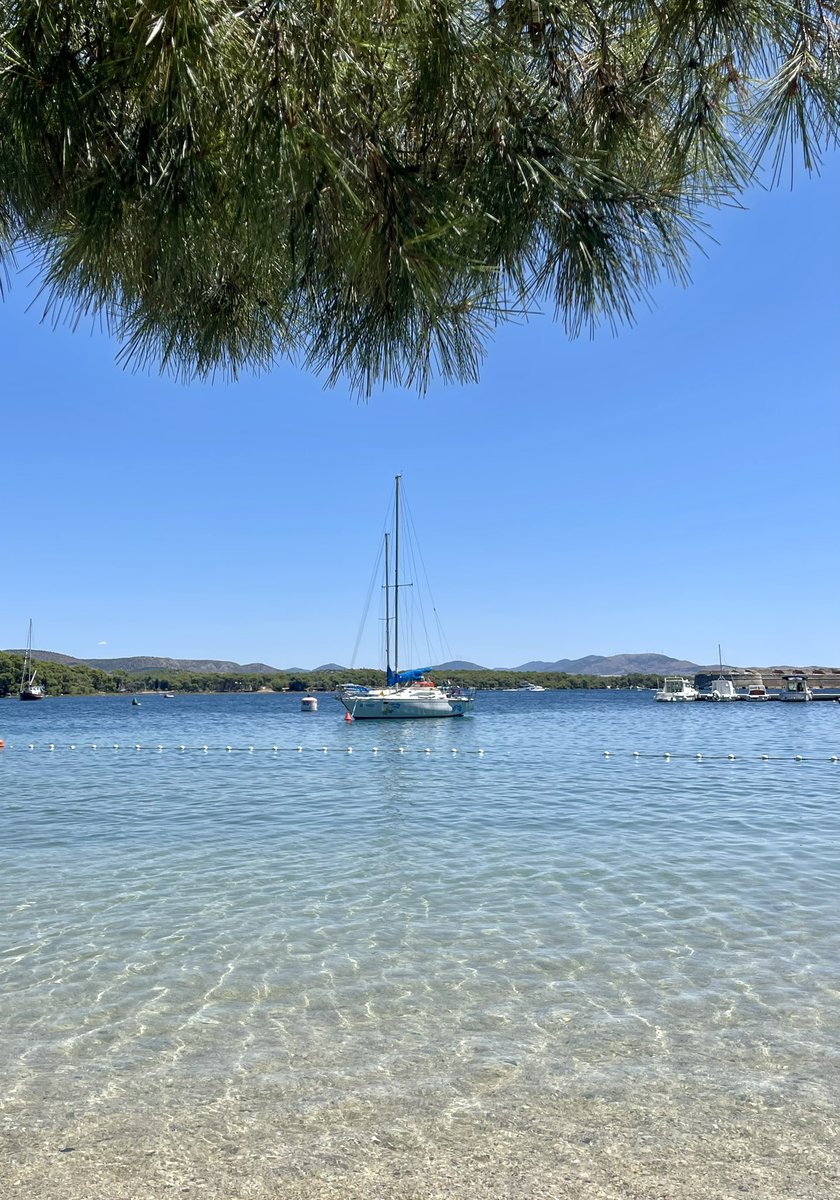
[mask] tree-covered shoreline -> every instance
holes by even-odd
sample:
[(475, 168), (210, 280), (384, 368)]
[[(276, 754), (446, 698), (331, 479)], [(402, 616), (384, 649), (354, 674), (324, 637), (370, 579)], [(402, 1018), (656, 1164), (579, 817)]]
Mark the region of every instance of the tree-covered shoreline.
[[(200, 693), (251, 693), (268, 690), (274, 692), (333, 691), (339, 684), (350, 682), (372, 687), (385, 685), (385, 672), (376, 669), (330, 670), (303, 673), (275, 672), (251, 675), (178, 671), (111, 672), (81, 664), (38, 662), (37, 670), (48, 696), (114, 694), (136, 694), (145, 692)], [(655, 687), (659, 681), (657, 675), (633, 674), (617, 676), (575, 675), (562, 672), (509, 672), (498, 670), (450, 670), (445, 673), (445, 680), (459, 686), (488, 690), (504, 690), (529, 682), (538, 684), (549, 690)], [(0, 651), (0, 697), (17, 696), (23, 668), (23, 655)], [(444, 682), (444, 673), (432, 673), (438, 682)]]

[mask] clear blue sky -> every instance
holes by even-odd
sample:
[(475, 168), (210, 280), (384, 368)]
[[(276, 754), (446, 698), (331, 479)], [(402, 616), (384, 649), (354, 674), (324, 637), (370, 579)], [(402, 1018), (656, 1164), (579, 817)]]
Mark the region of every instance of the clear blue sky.
[[(288, 365), (236, 384), (182, 385), (165, 378), (128, 374), (113, 364), (117, 346), (100, 332), (41, 324), (35, 290), (19, 277), (1, 307), (4, 585), (0, 594), (0, 647), (22, 647), (31, 616), (36, 647), (84, 657), (158, 655), (310, 667), (351, 657), (395, 473), (400, 470), (452, 656), (495, 667), (599, 653), (656, 651), (702, 663), (716, 661), (719, 642), (726, 662), (744, 665), (840, 663), (838, 409), (840, 156), (834, 155), (819, 177), (746, 197), (746, 210), (715, 214), (705, 254), (695, 253), (689, 289), (663, 284), (635, 327), (571, 343), (549, 315), (497, 333), (477, 386), (434, 386), (426, 396), (384, 390), (364, 403)], [(379, 665), (375, 630), (363, 644), (359, 665)]]

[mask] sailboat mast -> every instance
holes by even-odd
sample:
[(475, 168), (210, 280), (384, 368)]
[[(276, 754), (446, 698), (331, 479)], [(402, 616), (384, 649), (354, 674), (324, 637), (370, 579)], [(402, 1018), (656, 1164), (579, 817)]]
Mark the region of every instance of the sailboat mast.
[(386, 652), (386, 682), (390, 671), (390, 589), (389, 566), (389, 534), (386, 532), (384, 536), (384, 556), (385, 578), (385, 630)]
[(27, 646), (24, 657), (23, 669), (20, 690), (22, 691), (24, 687), (29, 683), (29, 672), (31, 669), (31, 652), (32, 630), (32, 619), (30, 619)]
[(394, 674), (399, 671), (399, 621), (398, 617), (399, 603), (399, 543), (400, 521), (400, 487), (401, 475), (397, 474), (395, 478), (395, 518), (394, 541)]

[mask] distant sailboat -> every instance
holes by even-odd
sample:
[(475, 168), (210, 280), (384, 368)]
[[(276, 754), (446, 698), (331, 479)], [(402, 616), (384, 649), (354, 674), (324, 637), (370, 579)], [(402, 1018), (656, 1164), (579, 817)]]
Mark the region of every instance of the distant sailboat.
[(28, 640), (26, 648), (19, 692), (19, 700), (28, 701), (41, 700), (46, 696), (43, 687), (35, 681), (37, 671), (33, 669), (31, 649), (32, 641), (32, 621), (30, 618)]
[(739, 699), (732, 680), (723, 676), (722, 657), (721, 647), (719, 643), (719, 678), (713, 682), (710, 698), (716, 701), (734, 701)]
[[(385, 588), (386, 686), (382, 688), (361, 688), (357, 685), (340, 686), (335, 693), (352, 719), (404, 719), (456, 717), (471, 713), (474, 706), (474, 693), (472, 689), (437, 685), (428, 677), (431, 667), (399, 670), (400, 598), (399, 558), (400, 544), (400, 475), (395, 480), (394, 525), (394, 571), (392, 580), (389, 568), (390, 534), (385, 533)], [(393, 638), (393, 669), (391, 664), (392, 634)], [(393, 595), (393, 613), (389, 606)]]

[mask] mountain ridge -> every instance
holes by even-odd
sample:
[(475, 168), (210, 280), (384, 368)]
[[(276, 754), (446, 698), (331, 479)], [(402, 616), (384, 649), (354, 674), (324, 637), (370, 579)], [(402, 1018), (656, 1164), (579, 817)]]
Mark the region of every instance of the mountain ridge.
[[(221, 659), (184, 659), (160, 656), (131, 656), (115, 658), (82, 658), (50, 651), (32, 650), (35, 660), (70, 665), (84, 665), (105, 671), (135, 673), (155, 671), (182, 671), (197, 674), (240, 674), (244, 675), (283, 674), (305, 675), (329, 671), (344, 671), (350, 669), (335, 663), (328, 663), (314, 668), (292, 667), (279, 668), (262, 662), (243, 664)], [(628, 653), (610, 656), (588, 655), (578, 659), (534, 660), (511, 667), (488, 667), (466, 660), (454, 660), (434, 665), (435, 671), (488, 670), (512, 672), (586, 674), (604, 676), (637, 673), (643, 674), (692, 672), (702, 669), (700, 664), (655, 653), (632, 654)], [(23, 655), (23, 649), (5, 652)]]

